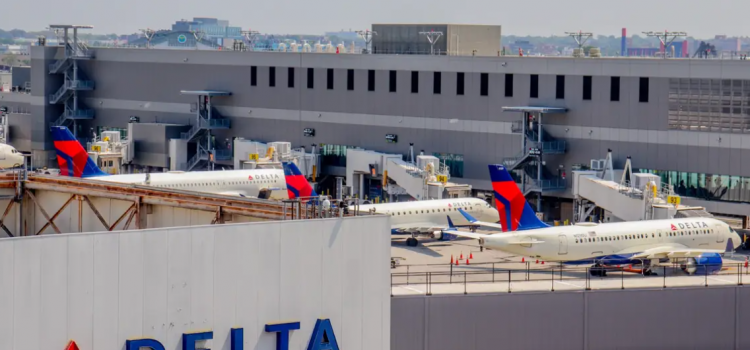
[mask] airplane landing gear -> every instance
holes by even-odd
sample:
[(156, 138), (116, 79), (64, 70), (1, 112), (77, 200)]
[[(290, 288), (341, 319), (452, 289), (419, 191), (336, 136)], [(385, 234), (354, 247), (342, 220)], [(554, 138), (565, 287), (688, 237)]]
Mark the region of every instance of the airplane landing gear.
[(606, 277), (607, 273), (606, 268), (604, 268), (601, 264), (597, 263), (595, 265), (591, 267), (589, 271), (592, 276)]

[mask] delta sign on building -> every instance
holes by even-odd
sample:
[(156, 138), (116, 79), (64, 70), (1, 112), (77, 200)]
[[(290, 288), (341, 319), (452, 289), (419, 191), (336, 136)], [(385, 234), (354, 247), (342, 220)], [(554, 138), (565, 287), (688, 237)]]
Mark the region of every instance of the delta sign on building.
[(37, 350), (63, 349), (168, 350), (212, 349), (217, 350), (358, 349), (377, 350), (390, 349), (390, 314), (389, 273), (390, 240), (388, 218), (382, 215), (356, 218), (267, 222), (97, 233), (69, 234), (0, 239), (0, 343), (0, 349)]

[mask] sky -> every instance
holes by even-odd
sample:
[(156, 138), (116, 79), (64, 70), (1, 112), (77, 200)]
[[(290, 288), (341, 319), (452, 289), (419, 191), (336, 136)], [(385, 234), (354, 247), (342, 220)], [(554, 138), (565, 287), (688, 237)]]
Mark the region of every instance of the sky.
[(12, 0), (5, 2), (0, 11), (0, 29), (40, 30), (51, 24), (85, 24), (95, 26), (91, 33), (102, 34), (113, 33), (124, 34), (133, 33), (143, 28), (166, 29), (176, 20), (197, 17), (213, 17), (229, 20), (231, 25), (273, 34), (321, 34), (328, 31), (369, 29), (372, 23), (443, 23), (466, 24), (500, 24), (504, 35), (562, 35), (567, 31), (579, 31), (592, 32), (596, 35), (619, 35), (623, 27), (628, 28), (628, 35), (649, 31), (684, 31), (695, 38), (710, 38), (718, 34), (733, 36), (750, 35), (750, 21), (746, 19), (750, 10), (750, 0), (567, 0), (381, 0), (373, 1), (351, 0), (226, 0), (214, 1), (184, 0)]

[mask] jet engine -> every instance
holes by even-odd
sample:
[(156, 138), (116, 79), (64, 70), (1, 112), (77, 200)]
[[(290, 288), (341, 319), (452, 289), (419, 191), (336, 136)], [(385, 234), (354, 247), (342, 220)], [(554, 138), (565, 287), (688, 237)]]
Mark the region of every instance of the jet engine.
[(723, 261), (721, 255), (717, 253), (707, 253), (695, 258), (688, 258), (681, 266), (682, 270), (689, 275), (696, 275), (715, 274), (719, 272), (722, 268)]
[(442, 240), (443, 236), (443, 235), (442, 231), (434, 231), (431, 235), (433, 239), (438, 240)]

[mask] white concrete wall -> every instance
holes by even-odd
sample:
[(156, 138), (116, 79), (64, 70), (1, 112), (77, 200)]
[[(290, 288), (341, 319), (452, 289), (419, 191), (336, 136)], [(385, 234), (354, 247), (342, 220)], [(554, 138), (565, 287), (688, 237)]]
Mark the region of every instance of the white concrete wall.
[(33, 350), (62, 349), (70, 338), (82, 349), (123, 349), (126, 339), (149, 337), (159, 340), (170, 350), (181, 349), (181, 334), (191, 331), (212, 329), (215, 337), (207, 344), (212, 350), (229, 349), (230, 327), (244, 327), (245, 349), (275, 349), (275, 334), (264, 333), (264, 324), (297, 319), (302, 329), (291, 332), (291, 349), (306, 349), (316, 318), (330, 318), (341, 349), (390, 349), (390, 310), (388, 257), (391, 252), (388, 217), (368, 217), (306, 221), (292, 221), (95, 233), (49, 235), (0, 239), (0, 349)]

